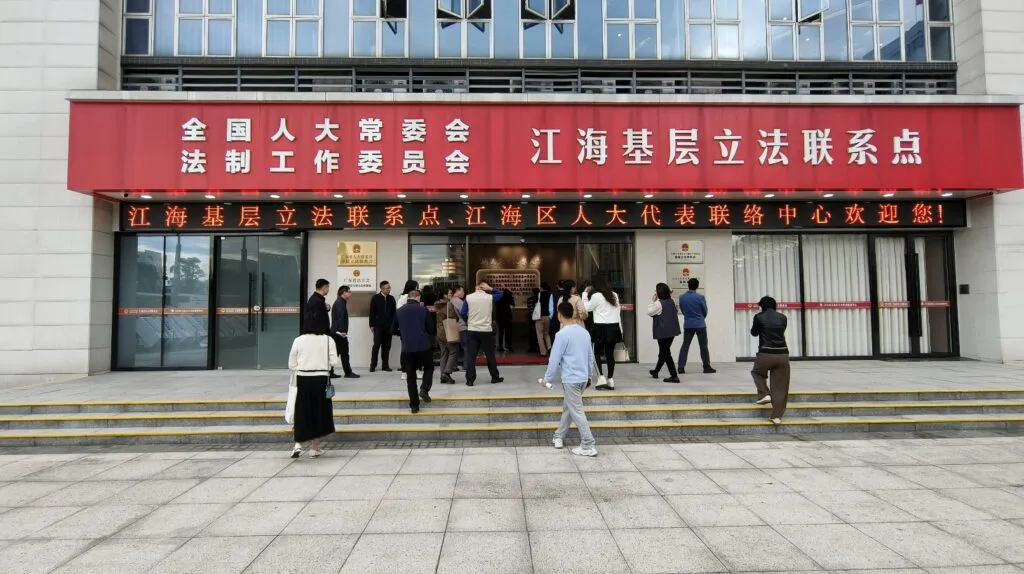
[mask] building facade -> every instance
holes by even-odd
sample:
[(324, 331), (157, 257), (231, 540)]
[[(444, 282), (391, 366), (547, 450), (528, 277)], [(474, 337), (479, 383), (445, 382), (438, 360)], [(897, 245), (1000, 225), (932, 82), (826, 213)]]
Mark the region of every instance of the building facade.
[[(633, 360), (654, 360), (645, 308), (655, 284), (699, 277), (708, 289), (714, 361), (745, 359), (755, 350), (746, 332), (753, 301), (771, 292), (791, 316), (794, 353), (809, 357), (964, 357), (995, 361), (1024, 361), (1020, 303), (1022, 183), (1020, 109), (1024, 72), (1015, 38), (1024, 30), (1024, 8), (1006, 0), (423, 0), (1, 0), (0, 19), (0, 111), (5, 117), (0, 149), (0, 234), (0, 375), (44, 378), (119, 369), (278, 368), (297, 327), (303, 296), (318, 277), (360, 286), (355, 313), (380, 279), (443, 286), (489, 279), (517, 292), (517, 321), (526, 325), (525, 298), (542, 280), (607, 278), (621, 294), (628, 350)], [(354, 363), (368, 363), (368, 328), (352, 327)]]

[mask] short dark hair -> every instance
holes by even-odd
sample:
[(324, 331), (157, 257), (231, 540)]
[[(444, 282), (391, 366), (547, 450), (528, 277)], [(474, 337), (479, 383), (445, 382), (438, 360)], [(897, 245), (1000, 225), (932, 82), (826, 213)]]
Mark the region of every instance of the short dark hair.
[(544, 291), (550, 291), (551, 289), (549, 284), (543, 281), (540, 285), (540, 289)]
[(689, 289), (692, 290), (697, 290), (700, 284), (698, 279), (696, 278), (690, 278), (687, 283)]
[(382, 289), (390, 284), (389, 283), (389, 282), (385, 280), (386, 281), (382, 281), (379, 283), (379, 287)]
[(328, 280), (321, 278), (316, 281), (315, 286), (317, 290), (321, 289), (330, 285), (330, 283)]
[(763, 310), (777, 310), (777, 304), (776, 300), (772, 297), (766, 295), (759, 300), (759, 307)]
[(570, 320), (573, 316), (575, 310), (573, 305), (566, 301), (561, 302), (557, 308), (559, 315)]
[(346, 285), (342, 285), (344, 286), (340, 286), (337, 292), (338, 297), (340, 297), (345, 293), (349, 292), (350, 291), (350, 287)]

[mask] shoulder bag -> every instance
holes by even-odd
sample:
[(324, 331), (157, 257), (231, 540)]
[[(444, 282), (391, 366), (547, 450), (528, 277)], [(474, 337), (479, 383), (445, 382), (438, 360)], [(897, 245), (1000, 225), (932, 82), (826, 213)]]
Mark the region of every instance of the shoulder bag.
[(453, 304), (449, 300), (447, 310), (447, 316), (442, 323), (443, 329), (443, 333), (446, 343), (454, 343), (460, 341), (460, 335), (458, 318), (456, 317), (457, 313)]
[[(330, 378), (328, 376), (328, 381), (325, 390), (325, 398), (329, 400), (335, 396), (336, 390), (332, 382), (330, 382)], [(327, 364), (327, 370), (329, 373), (331, 369), (330, 360), (330, 347), (333, 341), (329, 335), (326, 338), (327, 348), (326, 346)]]

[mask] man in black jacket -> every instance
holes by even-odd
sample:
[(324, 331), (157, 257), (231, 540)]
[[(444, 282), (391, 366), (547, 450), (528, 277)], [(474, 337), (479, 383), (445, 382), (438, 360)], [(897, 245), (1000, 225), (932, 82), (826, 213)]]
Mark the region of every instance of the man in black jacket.
[[(790, 368), (789, 353), (785, 338), (787, 323), (786, 316), (776, 311), (777, 303), (771, 296), (765, 296), (758, 302), (762, 311), (754, 316), (751, 335), (759, 338), (759, 348), (752, 371), (753, 380), (757, 388), (758, 396), (757, 404), (762, 405), (772, 404), (771, 422), (779, 425), (787, 407), (790, 378)], [(771, 385), (769, 390), (769, 375)]]
[(350, 364), (349, 342), (347, 336), (349, 328), (349, 317), (347, 309), (347, 302), (351, 295), (350, 286), (344, 285), (339, 287), (337, 299), (331, 310), (331, 333), (336, 343), (337, 350), (342, 364), (345, 378), (360, 378), (360, 376), (354, 373)]
[[(330, 286), (329, 281), (321, 278), (316, 281), (315, 286), (315, 290), (308, 299), (304, 312), (303, 323), (305, 327), (303, 332), (324, 333), (330, 333), (330, 319), (326, 297), (329, 292)], [(332, 369), (330, 373), (331, 378), (339, 378)]]
[(392, 371), (389, 365), (391, 344), (396, 320), (396, 300), (391, 294), (391, 287), (388, 281), (381, 281), (380, 286), (380, 291), (372, 297), (369, 314), (369, 323), (373, 336), (373, 343), (371, 354), (370, 372), (375, 372), (377, 364), (379, 351), (382, 370), (388, 372)]

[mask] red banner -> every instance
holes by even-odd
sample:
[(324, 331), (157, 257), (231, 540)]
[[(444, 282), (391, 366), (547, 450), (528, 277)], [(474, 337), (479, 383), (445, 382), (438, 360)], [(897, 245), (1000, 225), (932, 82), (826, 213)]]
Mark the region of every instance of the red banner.
[(1016, 106), (817, 106), (485, 104), (333, 104), (72, 102), (71, 110), (68, 187), (78, 191), (127, 190), (277, 190), (656, 189), (743, 190), (1014, 189), (1024, 187), (1019, 114)]

